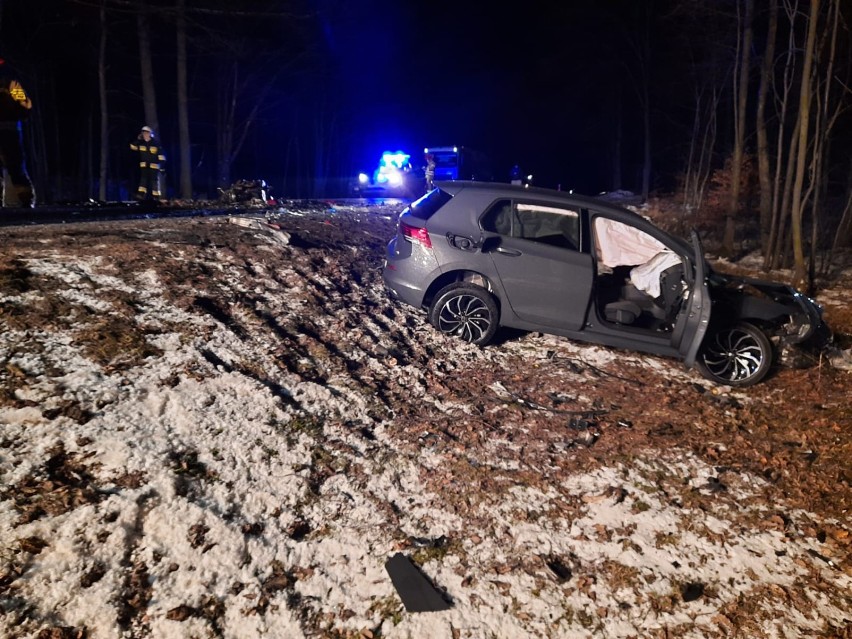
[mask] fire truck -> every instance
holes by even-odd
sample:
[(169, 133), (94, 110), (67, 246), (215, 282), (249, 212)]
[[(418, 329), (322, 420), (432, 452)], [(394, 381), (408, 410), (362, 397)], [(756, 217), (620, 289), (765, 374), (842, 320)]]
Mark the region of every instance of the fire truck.
[(493, 181), (494, 177), (489, 158), (483, 153), (468, 147), (458, 146), (425, 147), (423, 155), (432, 154), (435, 162), (435, 181), (452, 180), (466, 180)]

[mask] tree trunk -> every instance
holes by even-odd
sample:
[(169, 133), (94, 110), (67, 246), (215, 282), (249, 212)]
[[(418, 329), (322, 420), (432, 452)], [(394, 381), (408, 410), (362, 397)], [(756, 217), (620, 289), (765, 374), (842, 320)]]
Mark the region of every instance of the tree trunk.
[(651, 109), (651, 89), (650, 85), (651, 65), (651, 30), (650, 21), (651, 9), (647, 8), (645, 14), (645, 23), (643, 28), (641, 45), (642, 55), (641, 63), (642, 67), (641, 108), (642, 106), (644, 147), (642, 181), (642, 201), (647, 202), (650, 194), (652, 167)]
[(765, 256), (769, 248), (769, 239), (773, 205), (772, 194), (773, 196), (769, 151), (769, 146), (765, 112), (767, 99), (772, 79), (775, 53), (778, 16), (778, 0), (770, 0), (770, 13), (766, 47), (762, 64), (756, 118), (757, 148), (758, 171), (760, 190), (760, 230), (761, 246)]
[(820, 216), (823, 204), (828, 198), (829, 169), (826, 165), (831, 155), (830, 150), (832, 139), (830, 134), (842, 110), (842, 102), (835, 99), (832, 91), (835, 81), (835, 60), (837, 49), (840, 20), (840, 0), (828, 0), (827, 28), (823, 33), (823, 40), (819, 48), (818, 59), (824, 59), (823, 53), (827, 46), (827, 58), (821, 80), (822, 88), (817, 95), (818, 103), (817, 116), (814, 129), (814, 137), (812, 159), (810, 173), (812, 177), (812, 189), (814, 194), (811, 221), (811, 251), (808, 267), (809, 281), (813, 282), (816, 276), (816, 260), (817, 252), (820, 248)]
[(791, 217), (792, 245), (794, 261), (793, 284), (800, 288), (808, 288), (802, 238), (802, 224), (804, 201), (802, 196), (808, 147), (807, 143), (808, 139), (810, 116), (810, 94), (812, 89), (811, 76), (820, 6), (820, 0), (811, 0), (807, 40), (805, 48), (800, 92), (799, 109), (798, 151), (793, 189)]
[(642, 177), (642, 201), (647, 202), (650, 192), (650, 186), (652, 167), (652, 161), (651, 157), (652, 149), (651, 141), (650, 102), (650, 89), (648, 85), (649, 81), (646, 79), (644, 85), (643, 116), (644, 140), (643, 168)]
[(151, 49), (150, 34), (149, 9), (146, 0), (141, 0), (139, 10), (137, 14), (137, 28), (139, 43), (141, 75), (142, 83), (144, 112), (145, 120), (144, 124), (153, 128), (157, 136), (161, 135), (157, 114), (157, 106)]
[(839, 248), (849, 246), (852, 242), (852, 159), (850, 159), (847, 178), (845, 204), (837, 230), (835, 234), (829, 259), (829, 263), (833, 262), (833, 257)]
[(643, 133), (643, 159), (641, 179), (642, 200), (646, 202), (649, 196), (652, 170), (651, 115), (651, 90), (650, 86), (651, 64), (650, 56), (651, 52), (651, 26), (652, 2), (634, 3), (641, 15), (625, 34), (626, 40), (632, 49), (633, 64), (626, 64), (628, 71), (628, 77), (632, 84), (641, 110)]
[(230, 63), (230, 69), (221, 75), (219, 91), (219, 99), (217, 103), (217, 127), (216, 131), (217, 147), (217, 186), (223, 189), (229, 188), (231, 182), (230, 171), (233, 155), (234, 122), (235, 118), (238, 70), (238, 65), (235, 61)]
[(737, 72), (734, 77), (735, 85), (735, 125), (734, 146), (732, 164), (732, 180), (729, 210), (726, 220), (723, 244), (723, 251), (729, 256), (733, 255), (735, 239), (735, 221), (739, 213), (740, 207), (741, 176), (745, 142), (745, 132), (751, 45), (753, 36), (753, 26), (754, 0), (745, 0), (745, 13), (742, 24), (742, 39), (739, 62)]
[(230, 71), (221, 74), (219, 93), (219, 100), (217, 104), (217, 181), (220, 188), (230, 187), (232, 164), (241, 149), (262, 105), (264, 105), (268, 94), (277, 79), (278, 73), (263, 74), (263, 84), (255, 92), (254, 102), (245, 118), (238, 122), (238, 96), (245, 94), (245, 87), (250, 83), (261, 84), (248, 76), (242, 79), (238, 62), (232, 61)]
[(789, 25), (787, 41), (786, 56), (780, 95), (777, 88), (774, 89), (777, 118), (777, 128), (775, 159), (775, 165), (773, 173), (772, 212), (768, 242), (768, 247), (764, 253), (763, 269), (767, 271), (780, 264), (786, 219), (789, 214), (790, 190), (792, 175), (793, 159), (797, 146), (798, 119), (794, 125), (788, 140), (786, 132), (791, 93), (794, 79), (797, 53), (800, 47), (796, 43), (795, 19), (798, 14), (797, 1), (792, 4), (787, 0), (783, 1)]
[(796, 161), (799, 144), (799, 138), (797, 134), (800, 124), (797, 119), (790, 145), (790, 150), (787, 157), (786, 167), (780, 205), (778, 209), (778, 221), (774, 246), (771, 268), (778, 268), (783, 264), (786, 241), (786, 225), (791, 213), (792, 188), (795, 172)]
[[(712, 170), (712, 156), (716, 143), (719, 94), (716, 86), (711, 85), (709, 89), (711, 95), (707, 100), (702, 99), (703, 91), (696, 86), (694, 102), (694, 117), (684, 181), (684, 204), (685, 212), (700, 211)], [(681, 232), (686, 233), (687, 229), (681, 227)]]
[(193, 195), (191, 173), (191, 145), (189, 128), (187, 70), (186, 21), (185, 16), (186, 0), (177, 0), (177, 88), (180, 157), (180, 198), (187, 200), (192, 199)]
[(616, 88), (617, 94), (615, 101), (616, 116), (615, 119), (615, 131), (613, 143), (612, 176), (612, 182), (611, 189), (616, 192), (622, 188), (622, 160), (623, 116), (621, 87), (617, 84)]
[(98, 63), (99, 96), (100, 110), (100, 155), (98, 200), (103, 201), (107, 200), (107, 189), (109, 158), (109, 139), (107, 90), (106, 75), (106, 50), (107, 38), (106, 1), (102, 0), (100, 11), (100, 41)]

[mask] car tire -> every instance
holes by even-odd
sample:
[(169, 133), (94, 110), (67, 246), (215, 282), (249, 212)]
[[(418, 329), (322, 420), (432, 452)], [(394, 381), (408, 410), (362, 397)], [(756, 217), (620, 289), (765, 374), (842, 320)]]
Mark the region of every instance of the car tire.
[(759, 327), (747, 322), (740, 323), (718, 330), (706, 337), (700, 349), (696, 363), (700, 371), (706, 378), (718, 383), (738, 387), (750, 386), (759, 382), (766, 376), (772, 367), (774, 356), (772, 344), (766, 334)]
[(499, 311), (494, 297), (482, 287), (466, 283), (455, 283), (441, 289), (436, 296), (430, 308), (429, 320), (432, 325), (444, 334), (456, 336), (470, 343), (482, 346), (490, 342), (497, 332), (499, 320)]

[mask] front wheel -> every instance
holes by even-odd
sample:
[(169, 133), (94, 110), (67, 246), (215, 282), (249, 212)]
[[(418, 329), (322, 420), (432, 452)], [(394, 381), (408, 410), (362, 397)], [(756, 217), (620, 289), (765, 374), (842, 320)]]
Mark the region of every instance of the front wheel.
[(697, 365), (702, 375), (715, 382), (728, 385), (742, 387), (753, 385), (759, 382), (768, 374), (773, 362), (773, 350), (771, 342), (762, 330), (750, 323), (742, 322), (732, 326), (721, 329), (706, 337), (697, 357)]
[(444, 334), (456, 336), (468, 342), (478, 345), (484, 345), (491, 341), (498, 328), (499, 311), (493, 296), (483, 288), (475, 285), (463, 283), (454, 283), (440, 290), (436, 296), (429, 313), (429, 320), (432, 325)]

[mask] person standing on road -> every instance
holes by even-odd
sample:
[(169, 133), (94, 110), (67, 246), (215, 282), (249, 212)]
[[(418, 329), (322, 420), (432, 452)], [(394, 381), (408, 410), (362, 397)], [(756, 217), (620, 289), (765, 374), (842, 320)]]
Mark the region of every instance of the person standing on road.
[(434, 181), (436, 164), (434, 154), (430, 153), (426, 153), (424, 157), (426, 161), (425, 174), (426, 191), (427, 193), (434, 188)]
[(22, 121), (28, 118), (32, 109), (32, 103), (16, 75), (0, 57), (0, 201), (6, 207), (5, 178), (7, 173), (21, 207), (31, 208), (35, 206), (35, 195), (33, 185), (26, 168), (22, 131)]
[(143, 126), (136, 139), (130, 143), (130, 150), (139, 153), (139, 167), (140, 173), (138, 190), (135, 198), (140, 201), (162, 199), (161, 184), (161, 177), (163, 173), (166, 159), (161, 147), (157, 144), (153, 130), (148, 126)]

